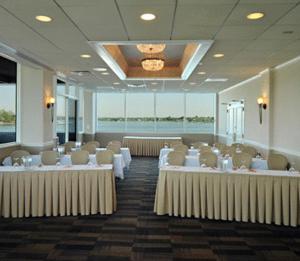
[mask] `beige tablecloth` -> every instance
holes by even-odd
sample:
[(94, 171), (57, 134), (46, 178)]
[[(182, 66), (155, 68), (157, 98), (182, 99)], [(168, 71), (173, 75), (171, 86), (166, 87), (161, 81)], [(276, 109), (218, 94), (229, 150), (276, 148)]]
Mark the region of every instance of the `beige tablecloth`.
[(170, 166), (161, 168), (157, 185), (154, 211), (159, 215), (165, 214), (184, 217), (209, 218), (209, 219), (265, 223), (269, 224), (274, 223), (278, 225), (293, 226), (297, 226), (300, 222), (300, 214), (299, 210), (300, 198), (300, 175), (281, 171), (275, 171), (261, 170), (255, 173), (249, 172), (239, 172), (223, 173), (219, 171), (193, 167), (172, 167)]
[(160, 152), (160, 150), (164, 147), (165, 143), (170, 143), (175, 141), (179, 141), (182, 142), (182, 138), (180, 137), (153, 137), (131, 136), (126, 136), (124, 137), (123, 138), (123, 146), (129, 148), (132, 155), (139, 156), (159, 156)]
[(70, 167), (54, 166), (34, 167), (30, 169), (25, 169), (22, 167), (0, 167), (0, 214), (4, 217), (28, 217), (45, 216), (86, 215), (99, 213), (102, 214), (112, 214), (116, 209), (116, 196), (114, 175), (112, 169), (112, 165), (106, 165), (99, 167), (84, 165)]

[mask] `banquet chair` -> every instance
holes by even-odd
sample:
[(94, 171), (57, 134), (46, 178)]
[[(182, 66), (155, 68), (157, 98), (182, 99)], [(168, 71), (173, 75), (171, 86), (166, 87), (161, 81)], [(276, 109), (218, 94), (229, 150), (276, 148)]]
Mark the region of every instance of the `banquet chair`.
[(245, 148), (245, 145), (244, 145), (240, 143), (234, 143), (230, 146), (232, 147), (236, 150), (238, 148), (243, 152)]
[(253, 158), (257, 155), (257, 150), (253, 147), (249, 146), (245, 146), (243, 150), (243, 152), (250, 154)]
[(239, 167), (243, 166), (248, 169), (250, 169), (252, 161), (252, 156), (250, 154), (242, 152), (243, 153), (239, 153), (233, 154), (232, 161), (234, 169), (235, 168), (241, 168)]
[(87, 164), (89, 161), (89, 152), (84, 150), (79, 150), (81, 151), (77, 151), (71, 152), (71, 161), (73, 165), (78, 165)]
[(168, 144), (166, 141), (166, 145), (167, 145), (171, 148), (173, 148), (178, 145), (183, 145), (182, 141), (176, 140), (178, 141), (170, 141)]
[(183, 144), (179, 144), (173, 147), (174, 151), (178, 151), (183, 153), (186, 154), (187, 154), (188, 150), (188, 146), (187, 146)]
[(110, 150), (115, 154), (120, 154), (121, 150), (119, 149), (121, 148), (120, 144), (115, 143), (111, 143), (109, 144), (108, 144), (106, 148), (108, 149), (106, 150)]
[(231, 157), (235, 154), (236, 148), (234, 147), (229, 146), (225, 145), (223, 148), (222, 150), (221, 148), (221, 154), (224, 155), (229, 155)]
[(202, 142), (198, 141), (200, 142), (195, 142), (191, 144), (194, 148), (199, 148), (199, 149), (203, 146), (208, 146), (208, 143), (204, 142)]
[(16, 150), (14, 151), (13, 151), (10, 155), (12, 162), (13, 166), (16, 162), (19, 165), (23, 164), (22, 163), (22, 157), (25, 157), (30, 155), (30, 153), (28, 151), (24, 150)]
[(102, 151), (98, 151), (96, 154), (96, 161), (98, 165), (105, 164), (112, 164), (113, 162), (113, 157), (114, 155), (113, 151), (109, 150), (104, 150)]
[(270, 154), (268, 158), (268, 168), (271, 170), (286, 170), (288, 166), (288, 160), (284, 155), (280, 154)]
[(92, 144), (96, 146), (96, 148), (99, 148), (100, 147), (100, 143), (97, 141), (90, 141), (85, 144), (87, 145)]
[(204, 164), (208, 167), (217, 167), (217, 155), (215, 153), (211, 152), (205, 152), (200, 154), (199, 159), (200, 165)]
[(81, 146), (81, 150), (84, 150), (89, 152), (89, 154), (95, 154), (96, 152), (96, 145), (94, 144), (89, 143), (91, 144), (86, 143), (88, 144), (84, 144), (86, 145)]
[(183, 166), (185, 161), (185, 154), (181, 151), (173, 151), (169, 152), (169, 153), (167, 157), (167, 162), (169, 165), (178, 166)]
[(57, 152), (55, 151), (44, 151), (40, 153), (41, 157), (41, 163), (44, 165), (56, 165), (58, 157), (59, 156)]
[(212, 152), (212, 148), (209, 146), (201, 146), (199, 149), (200, 153)]
[(108, 145), (112, 144), (116, 144), (120, 146), (120, 149), (122, 147), (122, 143), (120, 141), (116, 140), (113, 140), (109, 142)]
[(73, 150), (71, 149), (76, 147), (76, 143), (73, 141), (68, 141), (70, 142), (66, 142), (64, 145), (64, 150), (66, 155), (67, 154), (71, 152)]
[(223, 149), (227, 146), (225, 144), (217, 142), (216, 144), (215, 142), (215, 146), (218, 150), (222, 151), (222, 149)]

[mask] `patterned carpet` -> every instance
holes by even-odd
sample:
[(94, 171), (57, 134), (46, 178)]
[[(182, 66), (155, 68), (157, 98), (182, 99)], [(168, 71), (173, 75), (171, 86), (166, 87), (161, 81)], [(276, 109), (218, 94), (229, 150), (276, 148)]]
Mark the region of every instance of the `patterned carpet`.
[(156, 216), (153, 212), (153, 206), (156, 183), (158, 173), (157, 164), (157, 159), (151, 158), (134, 158), (125, 180), (117, 182), (118, 206), (118, 211), (110, 216), (102, 216), (98, 215), (73, 217), (30, 218), (22, 219), (0, 219), (0, 260), (105, 260), (109, 261), (142, 260), (183, 260), (187, 261), (196, 260), (210, 261), (215, 260), (300, 260), (300, 229), (267, 225), (231, 222), (224, 222), (196, 219), (186, 219), (164, 216)]

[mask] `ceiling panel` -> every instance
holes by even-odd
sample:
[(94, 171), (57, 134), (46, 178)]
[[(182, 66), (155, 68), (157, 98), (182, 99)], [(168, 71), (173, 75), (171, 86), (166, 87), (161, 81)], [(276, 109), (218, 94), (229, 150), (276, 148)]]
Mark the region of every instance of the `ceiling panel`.
[(215, 38), (216, 39), (220, 40), (224, 39), (229, 40), (244, 40), (248, 39), (249, 40), (253, 40), (263, 33), (267, 28), (269, 26), (263, 25), (255, 25), (251, 26), (247, 25), (242, 26), (236, 25), (227, 25), (229, 26), (224, 26), (218, 33)]

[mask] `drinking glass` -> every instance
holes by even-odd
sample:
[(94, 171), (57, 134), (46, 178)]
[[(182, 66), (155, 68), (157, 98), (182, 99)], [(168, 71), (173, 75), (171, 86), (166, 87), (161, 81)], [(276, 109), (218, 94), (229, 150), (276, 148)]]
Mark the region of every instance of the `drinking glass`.
[(296, 172), (295, 166), (295, 162), (291, 162), (290, 165), (289, 172)]

